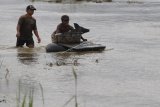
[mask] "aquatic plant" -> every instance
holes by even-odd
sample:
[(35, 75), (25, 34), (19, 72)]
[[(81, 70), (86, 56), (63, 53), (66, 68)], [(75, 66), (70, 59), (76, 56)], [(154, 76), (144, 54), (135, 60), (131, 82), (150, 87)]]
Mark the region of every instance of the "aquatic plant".
[(75, 100), (75, 107), (78, 107), (77, 98), (77, 74), (74, 67), (72, 67), (72, 72), (74, 77), (75, 83), (75, 92), (73, 96), (61, 107), (63, 107), (67, 106), (74, 98)]
[[(44, 99), (43, 88), (41, 84), (40, 83), (36, 84), (36, 81), (31, 81), (33, 80), (25, 82), (27, 80), (25, 80), (23, 84), (21, 79), (20, 78), (18, 85), (18, 93), (16, 99), (17, 97), (17, 107), (33, 107), (34, 99), (35, 88), (38, 88), (34, 86), (37, 85), (39, 86), (37, 87), (39, 87), (41, 91), (42, 101), (43, 105), (42, 106), (44, 107)], [(21, 101), (21, 96), (23, 96), (22, 99)], [(24, 91), (24, 94), (21, 92)]]
[(72, 68), (72, 72), (74, 76), (76, 85), (77, 85), (77, 75), (75, 70), (73, 66)]
[[(33, 107), (33, 99), (34, 89), (29, 91), (29, 95), (28, 98), (29, 98), (28, 101), (29, 99), (28, 107)], [(22, 104), (21, 107), (27, 107), (26, 102), (27, 99), (26, 98), (28, 94), (26, 93), (23, 98)]]
[(1, 61), (0, 66), (0, 70), (1, 68), (3, 63), (4, 57)]
[(5, 78), (6, 80), (9, 74), (9, 71), (7, 67), (6, 72)]
[(29, 101), (29, 107), (33, 107), (33, 99), (34, 89), (32, 89), (31, 91), (30, 89)]
[(44, 97), (43, 88), (40, 82), (39, 84), (41, 91), (42, 98), (43, 104), (44, 107)]
[(23, 99), (22, 106), (20, 107), (25, 107), (26, 103), (26, 94)]
[(77, 98), (77, 74), (73, 66), (72, 70), (73, 76), (74, 74), (75, 82), (75, 107), (78, 107)]
[(70, 103), (75, 97), (76, 96), (72, 96), (62, 107), (64, 107)]

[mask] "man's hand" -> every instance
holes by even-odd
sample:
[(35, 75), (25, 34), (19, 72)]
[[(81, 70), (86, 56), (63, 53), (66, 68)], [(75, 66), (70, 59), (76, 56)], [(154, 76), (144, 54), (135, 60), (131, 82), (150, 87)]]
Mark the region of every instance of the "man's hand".
[(39, 44), (41, 42), (41, 38), (39, 37), (37, 39)]
[(16, 35), (17, 38), (20, 37), (20, 33), (18, 31)]

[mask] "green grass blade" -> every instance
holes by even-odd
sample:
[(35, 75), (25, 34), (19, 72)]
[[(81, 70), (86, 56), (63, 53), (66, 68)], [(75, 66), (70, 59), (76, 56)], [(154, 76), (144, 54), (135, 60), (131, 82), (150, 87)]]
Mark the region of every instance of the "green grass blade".
[(29, 107), (33, 107), (33, 99), (34, 89), (32, 90), (30, 90), (29, 101)]
[(77, 80), (77, 75), (75, 70), (73, 66), (72, 70), (75, 80)]
[(23, 107), (25, 107), (26, 101), (26, 93), (23, 99), (22, 106)]
[(44, 99), (43, 88), (41, 84), (42, 83), (39, 83), (41, 91), (42, 99), (43, 103), (43, 107), (44, 107)]

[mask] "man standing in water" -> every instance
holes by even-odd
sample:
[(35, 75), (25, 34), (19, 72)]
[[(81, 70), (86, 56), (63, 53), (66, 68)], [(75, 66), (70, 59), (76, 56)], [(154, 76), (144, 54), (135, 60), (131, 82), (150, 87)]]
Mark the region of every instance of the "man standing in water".
[(32, 30), (37, 38), (39, 44), (41, 41), (40, 37), (39, 36), (36, 23), (36, 19), (33, 17), (31, 16), (34, 14), (34, 10), (36, 10), (36, 8), (32, 5), (28, 5), (26, 8), (26, 12), (27, 12), (26, 14), (21, 16), (18, 21), (17, 28), (17, 35), (16, 33), (17, 40), (16, 47), (23, 47), (23, 46), (26, 42), (26, 46), (30, 48), (34, 48), (34, 41), (32, 35), (33, 37)]

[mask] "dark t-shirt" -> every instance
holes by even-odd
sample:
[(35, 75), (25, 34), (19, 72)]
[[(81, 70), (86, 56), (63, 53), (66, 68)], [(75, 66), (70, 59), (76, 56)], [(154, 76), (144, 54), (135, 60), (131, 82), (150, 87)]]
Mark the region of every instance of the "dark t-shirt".
[(74, 29), (73, 27), (69, 25), (65, 25), (61, 23), (57, 26), (56, 33), (62, 33), (67, 32)]
[(27, 15), (24, 15), (20, 17), (18, 23), (18, 24), (20, 27), (20, 37), (28, 38), (32, 37), (33, 34), (32, 33), (33, 30), (37, 30), (36, 21), (36, 19), (32, 17), (28, 17)]

